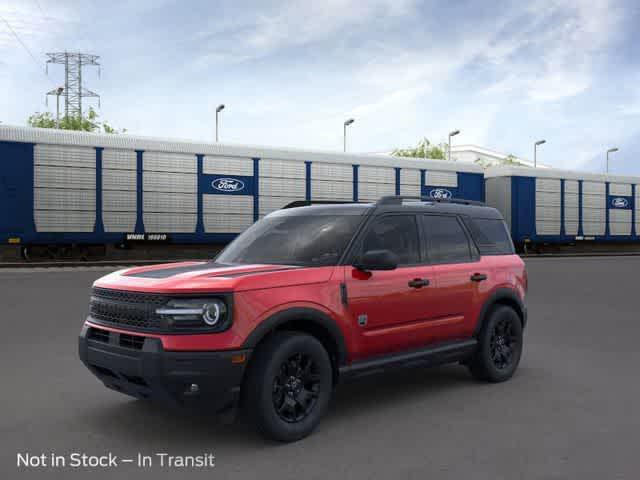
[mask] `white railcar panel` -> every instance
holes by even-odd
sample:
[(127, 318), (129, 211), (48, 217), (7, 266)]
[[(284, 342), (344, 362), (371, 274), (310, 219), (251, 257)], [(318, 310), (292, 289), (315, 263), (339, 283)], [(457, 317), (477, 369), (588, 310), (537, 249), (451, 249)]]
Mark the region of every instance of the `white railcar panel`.
[(36, 188), (34, 191), (34, 205), (36, 210), (50, 210), (73, 211), (95, 211), (96, 204), (95, 191), (91, 190), (58, 189), (40, 188)]
[(536, 205), (551, 206), (558, 207), (560, 210), (561, 202), (561, 196), (560, 192), (536, 191), (535, 197), (535, 201)]
[(396, 178), (395, 168), (389, 167), (384, 167), (361, 165), (358, 170), (358, 178), (359, 182), (368, 183), (391, 184), (395, 185), (395, 176)]
[(118, 149), (104, 149), (102, 155), (102, 168), (105, 169), (130, 170), (137, 170), (137, 155), (135, 151)]
[(235, 175), (242, 176), (253, 176), (253, 160), (249, 158), (216, 156), (212, 155), (206, 155), (203, 160), (203, 174), (227, 175), (231, 176)]
[(416, 169), (408, 169), (402, 168), (400, 172), (400, 180), (401, 186), (408, 185), (415, 185), (420, 186), (421, 180), (421, 174), (420, 170)]
[(559, 222), (561, 217), (560, 209), (553, 207), (547, 207), (539, 205), (536, 205), (536, 221), (550, 221)]
[(353, 183), (351, 182), (317, 180), (311, 182), (311, 196), (313, 200), (353, 200)]
[(586, 236), (604, 235), (605, 231), (605, 225), (604, 221), (600, 222), (596, 222), (586, 221), (583, 220), (583, 234)]
[(614, 183), (610, 183), (609, 187), (609, 191), (610, 195), (628, 196), (632, 196), (632, 186), (629, 184)]
[(561, 192), (561, 183), (560, 179), (537, 178), (535, 179), (536, 191), (539, 192)]
[(93, 232), (95, 225), (95, 211), (71, 211), (49, 210), (34, 210), (34, 218), (37, 232)]
[(583, 208), (587, 208), (604, 209), (606, 208), (606, 197), (603, 195), (592, 195), (583, 195), (583, 201), (582, 199)]
[(143, 217), (145, 231), (151, 233), (191, 233), (195, 232), (197, 218), (197, 214), (177, 213), (166, 213), (144, 212)]
[(253, 215), (231, 214), (215, 214), (213, 215), (204, 215), (203, 220), (206, 233), (240, 233), (253, 223)]
[(315, 162), (311, 166), (311, 174), (312, 186), (314, 180), (327, 180), (341, 182), (346, 182), (353, 183), (353, 167), (350, 165)]
[(454, 187), (458, 186), (457, 176), (457, 172), (439, 171), (431, 170), (427, 170), (426, 173), (426, 180), (425, 178), (426, 185), (431, 186)]
[(103, 190), (135, 191), (137, 183), (137, 175), (135, 170), (125, 170), (103, 169), (102, 176), (102, 180)]
[[(203, 213), (206, 215), (229, 214), (239, 214), (253, 216), (253, 196), (233, 195), (211, 194), (205, 194), (203, 197)], [(262, 198), (260, 200), (262, 203)]]
[(380, 197), (392, 195), (395, 195), (395, 184), (373, 183), (360, 183), (358, 190), (358, 197), (359, 201), (377, 201)]
[(609, 230), (611, 235), (631, 235), (632, 214), (632, 210), (620, 209), (609, 209)]
[(135, 190), (131, 191), (104, 190), (102, 195), (103, 201), (103, 211), (122, 212), (135, 212), (137, 203), (137, 194)]
[(565, 200), (565, 209), (564, 213), (565, 219), (565, 233), (568, 235), (577, 235), (577, 231), (579, 219), (579, 196), (574, 193), (567, 193), (565, 189), (564, 202)]
[(260, 159), (259, 172), (260, 177), (302, 179), (304, 182), (306, 178), (306, 164), (302, 161), (296, 161), (272, 159)]
[(294, 179), (290, 179), (264, 178), (260, 175), (259, 184), (259, 190), (260, 196), (275, 196), (282, 197), (299, 196), (305, 199), (306, 191), (306, 183), (304, 178)]
[(606, 184), (603, 182), (598, 182), (584, 181), (583, 184), (583, 191), (582, 189), (583, 194), (597, 194), (606, 195)]
[(105, 232), (134, 232), (137, 218), (135, 211), (131, 212), (111, 211), (103, 211), (103, 223)]
[(578, 194), (579, 192), (579, 182), (574, 180), (565, 180), (565, 193), (569, 193)]
[(143, 154), (143, 171), (166, 172), (191, 173), (197, 173), (197, 160), (195, 155), (191, 155), (153, 151), (145, 151)]
[(561, 232), (561, 195), (560, 180), (556, 179), (542, 179), (536, 178), (535, 204), (536, 232), (540, 235), (559, 235)]
[(421, 185), (409, 185), (401, 184), (400, 187), (400, 194), (403, 195), (413, 196), (420, 197), (422, 194), (422, 190), (420, 186)]
[(95, 169), (96, 161), (96, 152), (95, 148), (60, 145), (55, 145), (39, 144), (34, 146), (34, 161), (35, 165), (42, 165), (62, 167), (92, 168)]
[(84, 189), (95, 190), (95, 168), (60, 167), (56, 166), (52, 166), (34, 165), (34, 187), (69, 189)]
[(148, 171), (143, 173), (143, 187), (144, 191), (152, 191), (174, 193), (196, 193), (197, 181), (197, 175), (193, 174), (179, 173), (155, 172)]
[(545, 222), (536, 222), (536, 233), (539, 235), (560, 235), (560, 221), (555, 222), (547, 221)]
[(606, 219), (606, 210), (597, 208), (583, 208), (582, 216), (584, 221), (597, 222), (595, 221), (604, 223)]
[(290, 203), (297, 201), (305, 200), (304, 196), (302, 197), (268, 197), (260, 195), (259, 216), (263, 216), (276, 210), (278, 210)]
[(184, 213), (197, 213), (197, 194), (156, 192), (149, 191), (144, 193), (143, 198), (143, 212), (151, 212)]
[(575, 207), (577, 208), (579, 204), (579, 197), (577, 194), (571, 193), (565, 193), (564, 199), (565, 207), (566, 208), (571, 208)]
[(568, 235), (574, 235), (574, 236), (578, 234), (578, 230), (579, 222), (575, 221), (566, 221), (565, 219), (565, 234)]

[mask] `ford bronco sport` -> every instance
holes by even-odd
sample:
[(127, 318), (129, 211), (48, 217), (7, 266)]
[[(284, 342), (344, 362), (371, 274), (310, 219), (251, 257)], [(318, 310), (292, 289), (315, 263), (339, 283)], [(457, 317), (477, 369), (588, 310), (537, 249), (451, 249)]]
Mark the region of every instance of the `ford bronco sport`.
[(107, 387), (135, 397), (153, 399), (176, 405), (203, 404), (209, 411), (234, 412), (237, 404), (242, 405), (261, 433), (275, 440), (292, 441), (308, 436), (326, 412), (336, 383), (349, 378), (397, 367), (459, 362), (467, 366), (474, 378), (497, 383), (511, 378), (520, 360), (527, 315), (524, 300), (528, 282), (523, 262), (516, 254), (503, 219), (495, 209), (471, 202), (385, 197), (374, 204), (315, 205), (278, 210), (251, 226), (210, 262), (189, 262), (132, 268), (107, 275), (94, 283), (89, 312), (79, 338), (80, 359)]

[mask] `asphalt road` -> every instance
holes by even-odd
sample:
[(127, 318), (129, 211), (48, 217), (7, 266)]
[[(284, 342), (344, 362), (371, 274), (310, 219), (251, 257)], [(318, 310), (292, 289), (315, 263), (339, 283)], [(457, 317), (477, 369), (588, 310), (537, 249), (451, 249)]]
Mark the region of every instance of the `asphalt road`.
[[(519, 371), (509, 383), (490, 385), (474, 382), (462, 366), (448, 366), (430, 370), (419, 369), (365, 379), (340, 387), (327, 417), (314, 435), (296, 444), (276, 445), (264, 441), (245, 423), (227, 426), (194, 415), (173, 413), (107, 390), (82, 366), (77, 357), (76, 338), (86, 311), (90, 283), (109, 269), (75, 269), (51, 271), (0, 271), (1, 325), (0, 348), (0, 478), (159, 478), (171, 477), (313, 479), (370, 478), (542, 479), (636, 479), (640, 477), (640, 429), (638, 368), (640, 364), (639, 257), (617, 258), (528, 259), (530, 290), (528, 300), (530, 319), (525, 335), (525, 351)], [(104, 454), (111, 452), (122, 457), (165, 452), (174, 455), (196, 455), (211, 452), (216, 456), (214, 469), (139, 468), (131, 464), (109, 469), (47, 468), (17, 468), (17, 454), (52, 454), (66, 455), (71, 453)]]

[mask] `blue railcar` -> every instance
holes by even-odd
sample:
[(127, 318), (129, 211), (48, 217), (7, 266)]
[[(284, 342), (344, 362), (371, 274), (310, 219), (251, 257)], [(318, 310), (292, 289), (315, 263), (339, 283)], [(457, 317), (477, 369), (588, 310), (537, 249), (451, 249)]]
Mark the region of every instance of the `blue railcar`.
[(522, 247), (528, 244), (571, 244), (579, 242), (602, 243), (638, 243), (640, 239), (640, 177), (609, 175), (541, 168), (507, 167), (490, 167), (485, 173), (486, 202), (499, 209), (509, 225), (514, 242)]
[(484, 171), (475, 165), (377, 155), (361, 155), (160, 139), (125, 135), (109, 135), (0, 125), (0, 243), (20, 245), (100, 245), (159, 240), (182, 244), (225, 244), (252, 223), (270, 212), (298, 200), (373, 201), (384, 195), (419, 195), (437, 198), (461, 198), (484, 201)]

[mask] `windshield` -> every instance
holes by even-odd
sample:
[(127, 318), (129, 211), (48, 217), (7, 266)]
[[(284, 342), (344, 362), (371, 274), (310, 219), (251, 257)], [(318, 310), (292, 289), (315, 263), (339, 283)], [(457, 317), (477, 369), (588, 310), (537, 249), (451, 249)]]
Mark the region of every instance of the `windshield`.
[(216, 263), (231, 264), (273, 264), (315, 266), (325, 266), (336, 265), (339, 260), (362, 219), (361, 214), (313, 214), (311, 215), (279, 215), (269, 216), (255, 223), (232, 242), (216, 259)]

